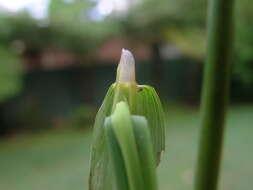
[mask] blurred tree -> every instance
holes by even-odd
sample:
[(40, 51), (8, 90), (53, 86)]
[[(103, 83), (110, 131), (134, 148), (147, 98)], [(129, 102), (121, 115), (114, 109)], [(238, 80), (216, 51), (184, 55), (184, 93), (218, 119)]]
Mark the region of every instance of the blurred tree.
[(48, 12), (49, 20), (52, 22), (60, 23), (69, 25), (70, 26), (72, 25), (76, 27), (76, 25), (80, 25), (82, 23), (87, 21), (88, 20), (87, 13), (94, 4), (94, 2), (86, 0), (51, 0), (50, 3)]
[[(93, 20), (90, 15), (92, 10), (95, 5), (95, 1), (85, 0), (51, 0), (49, 8), (49, 17), (50, 25), (54, 26), (67, 33), (74, 35), (68, 38), (64, 38), (64, 41), (68, 41), (65, 45), (73, 43), (73, 39), (74, 36), (76, 36), (77, 41), (74, 41), (76, 44), (80, 43), (79, 48), (83, 53), (87, 52), (91, 52), (107, 37), (111, 35), (117, 31), (117, 23), (115, 23), (109, 19), (106, 19), (102, 22)], [(79, 49), (77, 47), (76, 51)]]
[[(96, 21), (91, 16), (91, 12), (98, 1), (84, 0), (51, 0), (48, 12), (48, 18), (44, 20), (38, 20), (32, 19), (27, 13), (22, 12), (12, 16), (2, 15), (0, 19), (0, 42), (3, 47), (10, 47), (13, 43), (18, 41), (27, 50), (34, 50), (40, 52), (47, 48), (57, 48), (73, 52), (80, 55), (91, 55), (95, 57), (94, 50), (106, 39), (113, 35), (124, 35), (131, 39), (147, 44), (153, 49), (154, 71), (162, 74), (161, 59), (159, 48), (165, 43), (175, 44), (181, 51), (185, 55), (194, 59), (202, 60), (205, 54), (205, 32), (206, 10), (207, 0), (196, 0), (191, 2), (187, 0), (149, 0), (135, 1), (138, 3), (131, 3), (132, 6), (126, 14), (112, 14), (101, 21)], [(253, 31), (253, 26), (250, 21), (253, 13), (250, 0), (243, 0), (237, 3), (236, 16), (237, 23), (236, 40), (236, 57), (235, 70), (239, 77), (249, 84), (253, 82), (253, 68), (252, 64), (253, 54), (253, 39), (251, 35)], [(153, 79), (160, 82), (162, 75), (156, 75)]]
[[(127, 15), (123, 20), (121, 17), (122, 24), (125, 28), (126, 34), (132, 36), (137, 40), (141, 40), (147, 43), (153, 44), (154, 50), (156, 46), (160, 46), (160, 42), (166, 41), (176, 45), (182, 52), (184, 54), (194, 59), (202, 60), (205, 55), (206, 37), (205, 31), (207, 0), (197, 0), (193, 1), (183, 0), (179, 0), (175, 1), (171, 0), (143, 0), (135, 6), (131, 8)], [(234, 71), (245, 84), (253, 84), (253, 40), (252, 36), (253, 30), (253, 24), (250, 22), (253, 15), (253, 2), (249, 0), (242, 0), (236, 4), (236, 41), (235, 39), (236, 50), (235, 54), (236, 58), (234, 65)]]
[[(169, 43), (176, 44), (183, 53), (192, 57), (198, 58), (202, 55), (203, 56), (204, 37), (205, 11), (206, 1), (198, 1), (190, 2), (186, 0), (180, 0), (176, 2), (171, 0), (143, 0), (130, 8), (129, 12), (124, 16), (119, 18), (119, 23), (121, 23), (124, 33), (135, 41), (140, 41), (150, 46), (152, 52), (153, 74), (153, 81), (157, 86), (161, 86), (160, 83), (163, 79), (162, 59), (160, 49), (162, 45)], [(188, 29), (190, 25), (191, 29)], [(195, 42), (189, 45), (193, 41)]]
[(3, 30), (0, 31), (0, 42), (4, 45), (9, 46), (12, 42), (17, 40), (22, 41), (26, 49), (36, 49), (37, 51), (41, 51), (46, 48), (57, 48), (73, 52), (81, 55), (94, 52), (94, 50), (103, 40), (117, 31), (118, 24), (109, 19), (106, 19), (101, 22), (92, 20), (89, 14), (95, 3), (88, 0), (77, 0), (73, 1), (61, 0), (51, 0), (48, 12), (48, 18), (43, 20), (37, 20), (32, 18), (25, 12), (20, 12), (11, 16), (7, 15), (3, 15), (0, 19), (0, 25)]

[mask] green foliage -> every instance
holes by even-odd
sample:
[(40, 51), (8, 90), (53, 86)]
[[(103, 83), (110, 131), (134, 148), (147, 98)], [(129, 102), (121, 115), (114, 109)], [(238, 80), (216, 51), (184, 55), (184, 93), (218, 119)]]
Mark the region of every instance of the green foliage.
[[(67, 2), (56, 0), (52, 0), (49, 7), (49, 27), (53, 27), (59, 30), (58, 36), (62, 32), (66, 32), (66, 37), (61, 38), (64, 43), (61, 47), (70, 47), (71, 49), (71, 44), (75, 45), (76, 43), (77, 47), (73, 50), (83, 54), (85, 50), (85, 52), (92, 52), (104, 39), (110, 35), (114, 34), (118, 31), (117, 27), (117, 23), (115, 23), (109, 20), (105, 20), (101, 22), (94, 21), (89, 18), (89, 13), (95, 4), (95, 3), (88, 0), (82, 1), (84, 0), (76, 0), (72, 2)], [(57, 39), (57, 36), (55, 36), (55, 39)], [(54, 41), (54, 38), (50, 40)]]
[[(185, 0), (174, 1), (172, 0), (167, 1), (165, 0), (145, 0), (131, 8), (128, 14), (121, 20), (124, 30), (128, 35), (133, 36), (137, 40), (141, 40), (144, 42), (152, 42), (158, 40), (162, 40), (166, 39), (167, 33), (164, 37), (164, 33), (170, 29), (184, 30), (190, 27), (199, 28), (203, 28), (205, 24), (206, 0), (202, 1), (197, 0), (197, 1), (192, 2)], [(173, 38), (173, 34), (171, 37)]]
[(0, 76), (0, 102), (1, 102), (13, 96), (17, 95), (20, 91), (22, 87), (22, 82), (21, 78), (22, 72), (17, 56), (12, 52), (2, 47), (0, 47), (0, 59), (1, 63)]
[(74, 26), (79, 25), (87, 21), (88, 19), (87, 15), (87, 11), (94, 5), (94, 2), (86, 0), (75, 0), (71, 2), (69, 2), (62, 0), (51, 0), (50, 3), (48, 12), (49, 16), (49, 20), (52, 22), (58, 22), (56, 23), (66, 24), (70, 26)]
[(73, 111), (70, 118), (71, 126), (73, 126), (77, 128), (85, 128), (91, 126), (94, 118), (96, 114), (96, 111), (94, 107), (93, 106), (85, 105), (81, 105), (80, 107)]
[[(105, 117), (112, 115), (113, 103), (114, 96), (116, 89), (115, 83), (109, 89), (101, 107), (98, 112), (95, 120), (94, 131), (94, 135), (92, 148), (91, 159), (90, 187), (92, 189), (96, 190), (105, 189), (105, 187), (111, 188), (112, 175), (110, 167), (108, 164), (109, 160), (108, 151), (105, 145), (106, 140), (105, 136), (104, 127)], [(140, 85), (137, 91), (137, 101), (136, 108), (133, 114), (143, 116), (148, 119), (147, 120), (149, 124), (148, 127), (151, 133), (151, 137), (154, 154), (156, 158), (156, 163), (158, 166), (160, 159), (160, 155), (163, 150), (165, 145), (164, 142), (165, 141), (164, 134), (164, 123), (163, 112), (160, 101), (156, 93), (152, 87)], [(125, 89), (126, 88), (123, 83), (121, 88)], [(123, 93), (127, 93), (129, 92), (124, 90)], [(124, 99), (128, 102), (129, 102), (129, 99)]]
[[(89, 188), (92, 190), (111, 190), (113, 187), (113, 173), (110, 164), (108, 164), (110, 160), (117, 160), (120, 164), (113, 163), (115, 169), (124, 168), (125, 174), (120, 175), (118, 185), (120, 186), (127, 182), (130, 190), (141, 189), (156, 189), (155, 174), (154, 175), (155, 170), (152, 166), (152, 164), (159, 164), (161, 152), (163, 151), (165, 146), (164, 117), (162, 107), (159, 98), (154, 89), (148, 86), (136, 84), (135, 79), (134, 59), (129, 51), (123, 50), (120, 62), (117, 71), (116, 83), (112, 85), (109, 89), (101, 107), (98, 112), (95, 120), (94, 133), (91, 156), (91, 164), (89, 184)], [(148, 140), (142, 144), (139, 140), (135, 139), (140, 137), (139, 131), (134, 132), (137, 124), (147, 127), (142, 128), (144, 137), (143, 138)], [(144, 123), (138, 119), (134, 122), (130, 116), (137, 115), (145, 119)], [(146, 159), (150, 166), (148, 169), (140, 163), (141, 158)], [(106, 147), (106, 140), (109, 137), (114, 142), (116, 138), (117, 144), (108, 142)], [(138, 146), (142, 147), (143, 151), (139, 150)], [(112, 151), (110, 156), (109, 152), (110, 146)], [(152, 158), (147, 158), (144, 155), (150, 156)], [(127, 180), (122, 179), (127, 175)], [(105, 124), (107, 129), (105, 133)], [(146, 129), (150, 132), (145, 132)], [(114, 135), (112, 134), (111, 130), (113, 131)]]
[(93, 21), (89, 18), (88, 14), (95, 2), (78, 0), (68, 3), (61, 0), (52, 0), (49, 7), (49, 15), (47, 19), (41, 20), (35, 20), (25, 12), (21, 12), (11, 16), (4, 15), (0, 19), (0, 25), (2, 29), (0, 32), (0, 42), (5, 46), (9, 46), (13, 41), (18, 40), (23, 42), (25, 49), (35, 49), (41, 51), (48, 48), (57, 48), (83, 55), (84, 53), (88, 54), (92, 54), (97, 47), (109, 36), (116, 33), (118, 31), (118, 27), (117, 23), (107, 19), (102, 22)]
[(204, 29), (199, 27), (194, 27), (181, 29), (176, 27), (169, 27), (163, 30), (163, 34), (166, 40), (166, 41), (170, 42), (174, 44), (181, 50), (184, 55), (193, 59), (195, 59), (202, 60), (206, 53), (206, 33)]
[[(92, 27), (85, 31), (79, 30), (70, 26), (66, 24), (58, 23), (53, 23), (43, 26), (39, 22), (27, 17), (20, 16), (22, 17), (15, 17), (5, 18), (6, 22), (4, 22), (3, 28), (9, 29), (1, 36), (2, 38), (2, 42), (7, 46), (16, 40), (22, 41), (24, 44), (26, 49), (31, 49), (42, 50), (48, 48), (57, 48), (64, 49), (68, 51), (78, 53), (89, 52), (93, 50), (98, 42), (98, 33), (94, 32)], [(97, 30), (98, 25), (94, 25), (95, 30)]]

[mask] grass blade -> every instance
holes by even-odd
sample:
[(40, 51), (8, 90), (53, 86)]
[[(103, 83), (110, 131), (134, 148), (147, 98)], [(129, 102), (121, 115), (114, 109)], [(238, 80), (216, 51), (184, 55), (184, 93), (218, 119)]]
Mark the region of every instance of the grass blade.
[(101, 106), (96, 116), (94, 127), (93, 136), (93, 141), (91, 149), (90, 169), (89, 184), (89, 189), (92, 190), (111, 190), (111, 181), (112, 177), (108, 167), (108, 159), (109, 161), (108, 155), (108, 151), (106, 147), (104, 127), (105, 118), (110, 115), (111, 116), (114, 93), (115, 86), (113, 83), (109, 89)]

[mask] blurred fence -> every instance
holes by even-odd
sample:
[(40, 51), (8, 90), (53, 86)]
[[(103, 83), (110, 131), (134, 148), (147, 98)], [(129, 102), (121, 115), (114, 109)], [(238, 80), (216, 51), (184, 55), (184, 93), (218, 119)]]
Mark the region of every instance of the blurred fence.
[[(92, 108), (100, 105), (105, 94), (109, 86), (114, 82), (115, 78), (116, 64), (99, 64), (95, 66), (85, 67), (75, 67), (56, 70), (35, 70), (24, 75), (24, 86), (22, 94), (0, 105), (0, 125), (1, 123), (0, 133), (4, 134), (9, 131), (15, 130), (32, 129), (38, 129), (53, 126), (60, 126), (66, 124), (66, 122), (74, 118), (74, 120), (82, 119), (83, 115), (87, 117), (83, 122), (76, 122), (80, 125), (85, 125), (86, 120), (93, 119), (95, 112)], [(161, 66), (161, 73), (153, 73), (153, 64), (147, 63), (141, 63), (136, 65), (137, 75), (137, 80), (139, 84), (152, 84), (157, 88), (164, 100), (178, 101), (189, 104), (197, 105), (199, 101), (200, 95), (202, 64), (186, 59), (180, 59), (164, 62)], [(253, 89), (243, 88), (243, 85), (233, 77), (231, 88), (232, 89), (231, 96), (233, 101), (243, 101), (241, 100), (253, 101)], [(154, 84), (152, 78), (156, 75), (160, 75), (161, 80), (158, 84)]]

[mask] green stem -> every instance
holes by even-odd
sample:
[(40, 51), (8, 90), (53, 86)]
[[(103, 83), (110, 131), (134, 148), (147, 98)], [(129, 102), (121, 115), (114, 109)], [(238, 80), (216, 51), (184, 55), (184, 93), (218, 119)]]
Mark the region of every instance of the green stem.
[(233, 0), (209, 0), (208, 31), (208, 42), (207, 57), (205, 65), (203, 86), (201, 106), (202, 120), (202, 129), (201, 134), (197, 168), (195, 182), (195, 190), (213, 190), (217, 189), (218, 175), (219, 177), (220, 160), (222, 149), (225, 116), (228, 99), (229, 74), (230, 72), (231, 55), (233, 43), (232, 44), (233, 24)]

